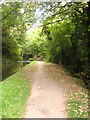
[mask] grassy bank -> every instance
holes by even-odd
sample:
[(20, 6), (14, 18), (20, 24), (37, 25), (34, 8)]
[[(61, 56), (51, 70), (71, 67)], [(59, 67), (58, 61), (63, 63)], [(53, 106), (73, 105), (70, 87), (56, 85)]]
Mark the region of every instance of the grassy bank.
[(2, 88), (2, 90), (0, 92), (1, 92), (0, 94), (2, 94), (2, 117), (5, 118), (17, 118), (22, 117), (22, 114), (24, 110), (25, 104), (29, 95), (30, 95), (31, 87), (30, 83), (28, 81), (25, 76), (25, 72), (26, 68), (31, 67), (32, 67), (33, 64), (36, 64), (35, 60), (34, 62), (33, 62), (30, 64), (26, 65), (23, 69), (19, 71), (15, 74), (6, 79), (2, 82), (0, 84), (0, 88)]
[(69, 98), (67, 102), (67, 108), (68, 116), (71, 118), (78, 118), (78, 119), (79, 120), (79, 118), (86, 118), (84, 119), (87, 120), (89, 116), (90, 112), (89, 114), (89, 97), (88, 93), (89, 91), (83, 86), (82, 85), (82, 81), (79, 79), (75, 79), (76, 81), (75, 88), (77, 89), (72, 92), (72, 90), (68, 95)]

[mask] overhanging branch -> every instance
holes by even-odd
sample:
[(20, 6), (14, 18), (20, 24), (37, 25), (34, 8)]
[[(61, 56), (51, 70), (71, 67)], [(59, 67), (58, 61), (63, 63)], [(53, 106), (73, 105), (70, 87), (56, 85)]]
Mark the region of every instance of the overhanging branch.
[(12, 10), (5, 16), (1, 19), (0, 18), (0, 22), (1, 22), (5, 19), (15, 10), (17, 10), (15, 9), (19, 7), (16, 7)]
[(68, 18), (61, 20), (56, 20), (56, 21), (45, 24), (45, 25), (37, 26), (38, 27), (46, 26), (46, 25), (53, 24), (57, 22), (63, 21), (73, 16), (69, 16)]

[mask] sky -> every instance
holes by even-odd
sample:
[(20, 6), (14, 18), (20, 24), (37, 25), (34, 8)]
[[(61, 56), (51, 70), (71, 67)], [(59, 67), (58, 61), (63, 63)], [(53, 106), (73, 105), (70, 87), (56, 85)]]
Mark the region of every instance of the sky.
[(35, 28), (41, 25), (41, 16), (44, 11), (44, 9), (41, 11), (38, 7), (36, 10), (35, 17), (38, 18), (34, 24), (33, 25), (28, 31), (29, 32), (34, 28)]
[(38, 7), (36, 10), (35, 17), (38, 18), (36, 22), (36, 23), (33, 24), (32, 28), (34, 28), (38, 26), (40, 26), (41, 16), (43, 12), (44, 11), (41, 11)]
[(0, 4), (3, 4), (5, 0), (0, 0)]

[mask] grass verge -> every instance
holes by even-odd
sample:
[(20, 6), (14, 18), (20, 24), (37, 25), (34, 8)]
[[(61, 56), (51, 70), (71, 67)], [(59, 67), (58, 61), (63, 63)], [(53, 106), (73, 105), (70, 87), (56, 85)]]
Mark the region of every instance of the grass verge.
[(6, 79), (0, 83), (0, 88), (2, 88), (2, 90), (0, 90), (0, 91), (2, 95), (2, 118), (21, 118), (22, 116), (22, 114), (24, 110), (25, 105), (29, 95), (30, 95), (31, 87), (30, 83), (28, 81), (25, 76), (25, 70), (28, 66), (28, 68), (32, 66), (34, 64), (36, 64), (36, 61), (35, 61), (30, 64), (26, 65), (26, 67), (19, 71), (15, 74)]
[(32, 61), (30, 65), (33, 65), (37, 63), (37, 61), (33, 61), (33, 63)]
[(88, 90), (87, 89), (81, 86), (78, 86), (78, 90), (77, 88), (76, 91), (72, 92), (69, 94), (69, 98), (67, 102), (67, 112), (69, 117), (72, 118), (79, 118), (77, 119), (82, 118), (88, 118), (89, 116), (89, 102), (88, 104), (89, 100)]

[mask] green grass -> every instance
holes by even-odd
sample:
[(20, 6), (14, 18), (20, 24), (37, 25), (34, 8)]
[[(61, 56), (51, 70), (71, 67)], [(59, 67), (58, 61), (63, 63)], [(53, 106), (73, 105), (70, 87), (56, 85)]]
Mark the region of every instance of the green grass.
[(36, 62), (38, 61), (34, 61), (29, 64), (31, 65), (38, 63)]
[[(76, 86), (76, 90), (72, 91), (74, 92), (70, 91), (71, 92), (67, 94), (68, 98), (67, 103), (67, 109), (66, 110), (68, 114), (68, 117), (71, 118), (75, 119), (76, 117), (76, 120), (82, 119), (83, 120), (87, 120), (89, 116), (90, 112), (89, 111), (89, 101), (90, 97), (89, 99), (90, 94), (89, 96), (89, 90), (87, 89), (86, 88), (84, 83), (82, 79), (73, 77), (73, 79), (75, 82)], [(68, 74), (68, 75), (72, 76), (72, 74), (70, 72), (66, 71)], [(73, 87), (72, 85), (71, 88)]]
[[(25, 105), (29, 95), (30, 95), (31, 87), (31, 86), (27, 79), (26, 78), (24, 72), (25, 74), (25, 69), (30, 67), (34, 64), (36, 64), (36, 61), (32, 62), (32, 63), (27, 65), (26, 67), (19, 71), (15, 74), (6, 79), (2, 82), (0, 84), (0, 88), (3, 88), (1, 89), (3, 90), (0, 89), (0, 94), (2, 94), (2, 118), (17, 118), (22, 117), (22, 115), (24, 111)], [(1, 100), (0, 103), (1, 105)]]
[(88, 98), (89, 100), (88, 95), (88, 91), (87, 90), (83, 88), (83, 90), (79, 90), (79, 92), (76, 92), (69, 95), (69, 100), (67, 102), (67, 108), (68, 116), (71, 118), (88, 118), (89, 113), (87, 112), (89, 112), (88, 103)]

